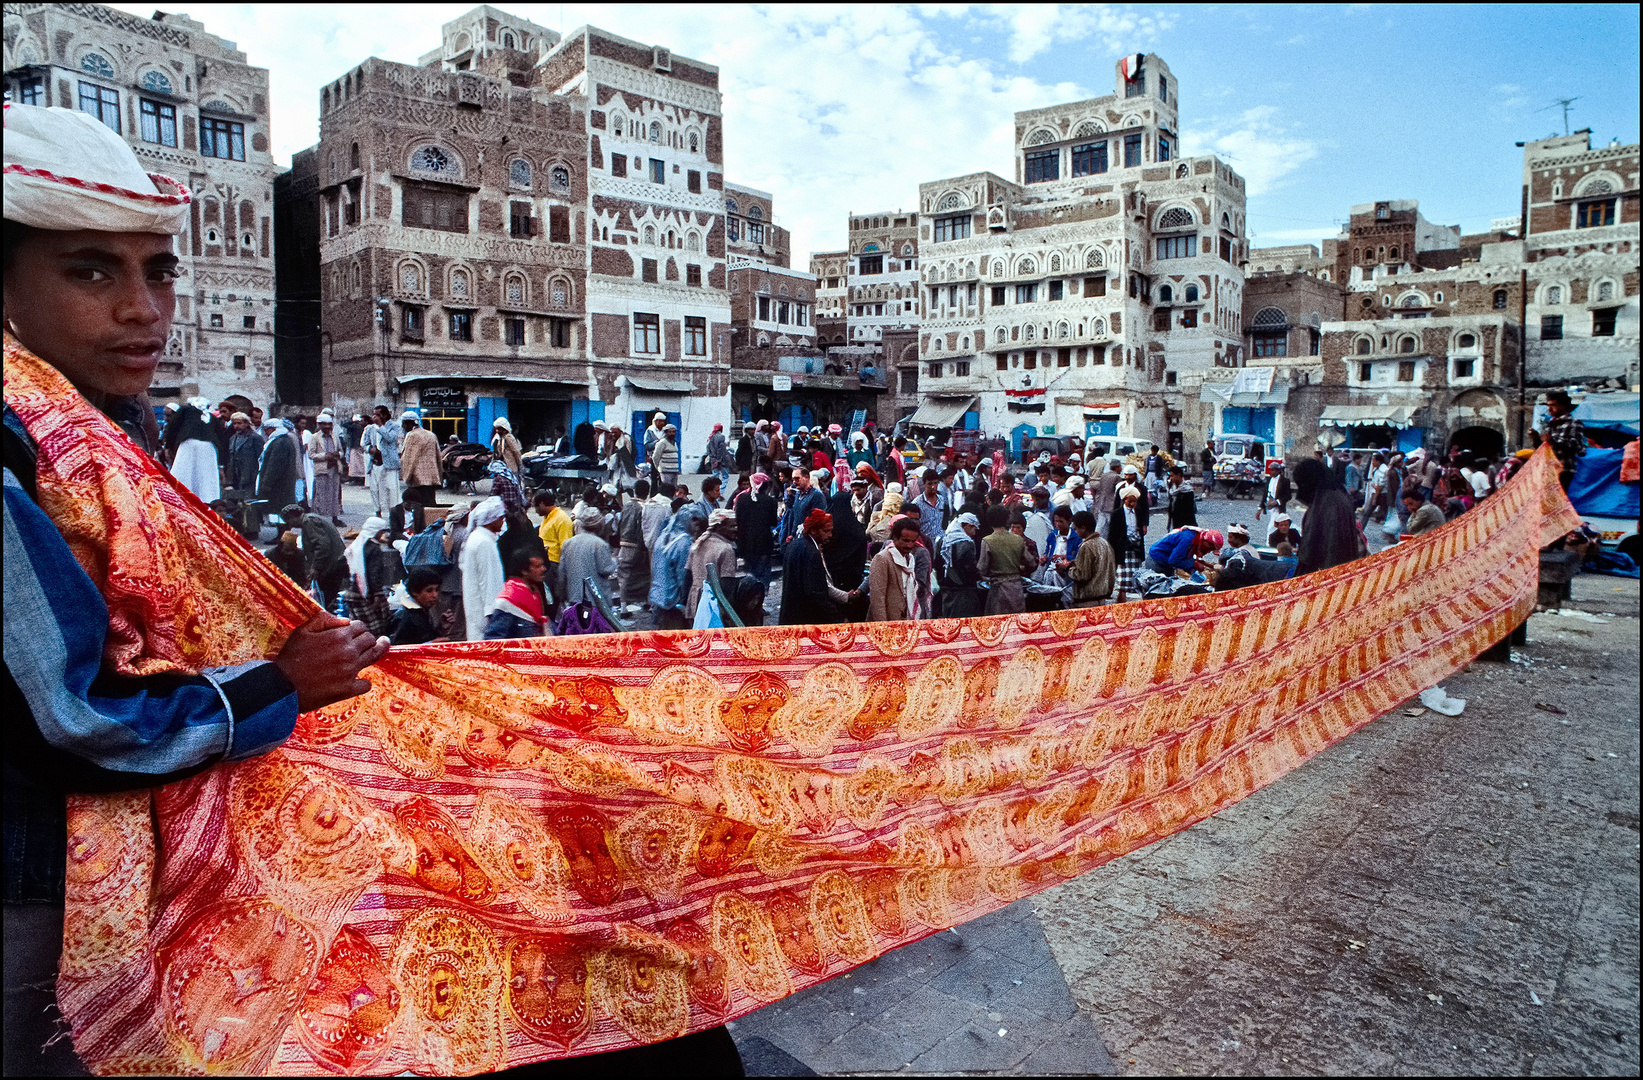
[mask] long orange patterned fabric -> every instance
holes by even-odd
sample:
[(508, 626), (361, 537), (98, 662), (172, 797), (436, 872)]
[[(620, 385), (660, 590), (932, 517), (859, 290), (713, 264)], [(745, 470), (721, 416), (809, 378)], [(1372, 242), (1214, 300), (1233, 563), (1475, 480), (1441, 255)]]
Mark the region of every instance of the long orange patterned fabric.
[[(656, 1041), (725, 1022), (907, 943), (1073, 877), (1232, 805), (1488, 648), (1529, 613), (1536, 595), (1539, 549), (1576, 521), (1544, 449), (1499, 493), (1442, 530), (1348, 566), (1254, 589), (1065, 612), (909, 623), (637, 634), (396, 648), (374, 671), (370, 695), (304, 717), (286, 749), (150, 792), (71, 800), (68, 919), (58, 994), (81, 1056), (96, 1073), (466, 1074)], [(92, 433), (105, 479), (75, 488), (77, 498), (106, 499), (110, 551), (160, 503), (169, 531), (145, 533), (158, 545), (217, 545), (231, 551), (160, 584), (239, 601), (275, 628), (301, 621), (304, 600), (75, 396), (45, 402)], [(185, 656), (196, 665), (246, 654), (243, 618), (194, 623)], [(53, 386), (50, 370), (7, 349), (6, 395)], [(42, 487), (70, 483), (73, 471), (41, 470)], [(30, 432), (52, 426), (31, 407)], [(265, 651), (284, 631), (254, 639)]]

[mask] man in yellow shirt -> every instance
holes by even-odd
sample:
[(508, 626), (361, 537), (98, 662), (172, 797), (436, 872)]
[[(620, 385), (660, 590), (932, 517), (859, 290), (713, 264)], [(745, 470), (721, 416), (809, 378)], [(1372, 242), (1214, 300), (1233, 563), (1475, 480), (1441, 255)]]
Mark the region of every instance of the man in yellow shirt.
[(564, 583), (561, 575), (560, 558), (563, 545), (573, 534), (573, 522), (568, 513), (557, 505), (556, 495), (549, 489), (537, 493), (533, 500), (536, 511), (542, 518), (538, 533), (544, 545), (549, 565), (547, 581), (556, 605), (565, 595)]

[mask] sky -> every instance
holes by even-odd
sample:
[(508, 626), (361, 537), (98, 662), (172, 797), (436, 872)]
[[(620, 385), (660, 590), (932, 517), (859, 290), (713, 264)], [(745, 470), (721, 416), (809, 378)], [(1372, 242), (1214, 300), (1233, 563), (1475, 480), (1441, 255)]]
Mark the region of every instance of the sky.
[[(793, 265), (806, 269), (808, 252), (842, 248), (849, 214), (914, 207), (919, 182), (987, 170), (1012, 178), (1013, 112), (1110, 94), (1118, 55), (1155, 51), (1177, 78), (1183, 154), (1217, 153), (1245, 178), (1253, 246), (1312, 243), (1337, 234), (1353, 203), (1416, 198), (1426, 219), (1474, 232), (1518, 211), (1522, 152), (1513, 144), (1565, 131), (1561, 98), (1570, 98), (1569, 127), (1592, 129), (1595, 144), (1639, 139), (1639, 7), (1635, 5), (1029, 5), (808, 6), (505, 4), (494, 5), (558, 32), (589, 24), (720, 67), (728, 179), (773, 193), (777, 222), (792, 231)], [(196, 4), (183, 9), (271, 71), (273, 146), (278, 163), (317, 140), (319, 88), (370, 55), (408, 63), (439, 45), (439, 26), (470, 8), (470, 4)], [(114, 4), (146, 17), (153, 4)]]

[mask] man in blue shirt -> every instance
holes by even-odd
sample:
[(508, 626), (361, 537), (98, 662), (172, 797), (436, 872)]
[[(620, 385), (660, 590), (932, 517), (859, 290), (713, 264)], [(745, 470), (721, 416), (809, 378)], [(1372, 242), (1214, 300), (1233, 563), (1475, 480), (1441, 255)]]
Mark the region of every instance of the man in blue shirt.
[[(39, 448), (9, 403), (4, 410), (4, 651), (7, 739), (4, 792), (5, 1075), (38, 1075), (79, 1070), (70, 1042), (53, 1036), (55, 970), (62, 947), (67, 839), (66, 794), (148, 789), (197, 773), (216, 762), (239, 760), (277, 748), (292, 732), (297, 714), (368, 691), (358, 673), (385, 655), (387, 645), (358, 624), (320, 614), (290, 635), (275, 660), (144, 678), (114, 675), (102, 664), (110, 617), (103, 598), (35, 497)], [(125, 141), (88, 115), (61, 109), (7, 106), (5, 141), (4, 303), (7, 332), (106, 412), (144, 396), (165, 350), (175, 306), (176, 257), (172, 238), (187, 226), (189, 199), (174, 197), (138, 163)]]

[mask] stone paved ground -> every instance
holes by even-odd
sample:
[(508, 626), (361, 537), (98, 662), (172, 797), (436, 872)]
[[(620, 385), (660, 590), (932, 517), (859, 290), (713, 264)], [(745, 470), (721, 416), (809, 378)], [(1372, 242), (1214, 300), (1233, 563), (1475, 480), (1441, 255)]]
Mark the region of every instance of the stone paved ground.
[(1537, 614), (1515, 663), (1478, 663), (1443, 684), (1469, 704), (1459, 718), (1394, 710), (1272, 786), (1192, 829), (949, 934), (938, 934), (741, 1020), (733, 1030), (752, 1074), (928, 1073), (1633, 1074), (1638, 1073), (1638, 585), (1622, 579), (1580, 576), (1571, 615)]

